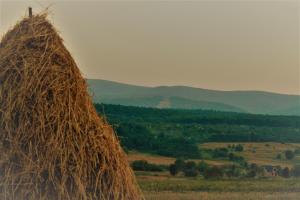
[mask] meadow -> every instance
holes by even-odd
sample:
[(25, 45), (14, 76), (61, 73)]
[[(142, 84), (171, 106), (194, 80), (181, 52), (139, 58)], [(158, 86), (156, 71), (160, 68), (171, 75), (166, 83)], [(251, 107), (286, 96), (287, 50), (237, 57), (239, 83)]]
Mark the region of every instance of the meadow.
[[(237, 154), (244, 157), (248, 163), (255, 163), (259, 165), (271, 165), (275, 166), (288, 167), (290, 168), (296, 164), (300, 164), (300, 155), (295, 155), (295, 159), (289, 160), (284, 158), (285, 151), (290, 150), (294, 151), (300, 147), (300, 143), (285, 143), (267, 142), (263, 142), (261, 143), (205, 143), (200, 145), (200, 148), (204, 149), (225, 148), (232, 144), (236, 145), (238, 144), (242, 144), (244, 148), (243, 152), (238, 152)], [(277, 158), (278, 155), (282, 155), (280, 159)]]
[(180, 199), (184, 200), (203, 199), (227, 199), (225, 200), (234, 199), (299, 199), (300, 193), (300, 179), (266, 178), (268, 179), (226, 179), (208, 180), (201, 178), (172, 177), (162, 173), (153, 173), (137, 172), (136, 174), (140, 185), (147, 199)]
[[(211, 179), (206, 179), (201, 176), (195, 177), (185, 177), (182, 173), (172, 177), (168, 171), (160, 172), (155, 172), (135, 171), (138, 182), (145, 195), (146, 199), (155, 200), (171, 199), (178, 200), (194, 200), (198, 199), (217, 200), (236, 200), (241, 199), (248, 200), (267, 199), (284, 200), (288, 199), (295, 200), (300, 198), (300, 178), (265, 177), (257, 178), (233, 178)], [(244, 150), (238, 154), (245, 157), (246, 161), (250, 163), (255, 163), (259, 165), (279, 165), (283, 167), (291, 167), (295, 164), (299, 164), (300, 157), (296, 156), (293, 160), (288, 160), (284, 159), (278, 160), (275, 155), (282, 154), (287, 150), (294, 150), (298, 148), (300, 144), (292, 143), (242, 143)], [(145, 160), (150, 163), (168, 165), (173, 163), (176, 159), (171, 157), (148, 154), (135, 151), (128, 152), (128, 158), (130, 162), (137, 160)], [(226, 147), (238, 143), (205, 143), (200, 145), (200, 148), (211, 149)], [(217, 166), (228, 165), (229, 161), (216, 159), (212, 160), (203, 160), (208, 164)], [(200, 162), (200, 159), (189, 159), (196, 162)]]
[[(195, 110), (161, 109), (95, 104), (99, 114), (104, 110), (108, 120), (114, 127), (123, 147), (127, 153), (129, 161), (135, 171), (138, 182), (146, 198), (158, 200), (162, 199), (183, 200), (206, 199), (210, 200), (219, 199), (230, 200), (241, 199), (246, 200), (253, 199), (300, 199), (300, 177), (293, 172), (294, 167), (300, 164), (300, 117), (292, 116), (252, 115), (254, 114), (211, 111), (207, 110)], [(216, 168), (221, 169), (222, 175), (205, 176), (208, 170), (201, 171), (199, 167), (202, 162), (206, 164), (208, 169)], [(179, 159), (183, 159), (185, 163), (183, 169), (177, 171), (175, 175), (171, 175), (171, 166)], [(289, 159), (286, 155), (287, 150), (293, 153), (293, 157)], [(275, 178), (272, 173), (274, 169), (279, 170)], [(187, 174), (186, 169), (191, 170), (192, 174)], [(237, 146), (242, 146), (242, 150), (238, 150)], [(191, 168), (187, 168), (188, 163)]]

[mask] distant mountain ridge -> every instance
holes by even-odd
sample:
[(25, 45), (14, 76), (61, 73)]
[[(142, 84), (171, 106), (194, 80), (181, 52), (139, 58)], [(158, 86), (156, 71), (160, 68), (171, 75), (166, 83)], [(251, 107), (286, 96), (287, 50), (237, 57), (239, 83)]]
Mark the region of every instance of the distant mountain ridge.
[(162, 108), (195, 109), (206, 109), (222, 111), (243, 112), (262, 114), (289, 115), (300, 115), (300, 95), (289, 95), (258, 91), (221, 91), (204, 89), (184, 86), (169, 86), (149, 87), (139, 86), (98, 79), (88, 79), (87, 81), (95, 103), (105, 103), (125, 105)]

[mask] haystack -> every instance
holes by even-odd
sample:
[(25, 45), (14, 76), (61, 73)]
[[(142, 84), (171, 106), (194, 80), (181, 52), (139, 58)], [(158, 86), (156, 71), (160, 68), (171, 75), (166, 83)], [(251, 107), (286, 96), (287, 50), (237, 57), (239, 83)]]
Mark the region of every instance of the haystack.
[(46, 18), (46, 14), (41, 14), (23, 19), (4, 35), (0, 44), (0, 200), (38, 200), (43, 199), (52, 200), (111, 199), (115, 200), (122, 199), (136, 200), (142, 198), (133, 174), (128, 164), (126, 156), (122, 150), (112, 128), (96, 112), (90, 97), (87, 92), (87, 85), (71, 55), (65, 47), (61, 38), (55, 29)]

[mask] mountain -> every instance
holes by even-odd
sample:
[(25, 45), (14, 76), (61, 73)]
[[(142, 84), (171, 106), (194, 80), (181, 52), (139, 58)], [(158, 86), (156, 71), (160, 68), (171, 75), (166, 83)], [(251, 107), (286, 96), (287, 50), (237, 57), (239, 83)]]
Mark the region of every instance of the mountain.
[(94, 100), (97, 103), (107, 103), (125, 105), (149, 107), (166, 108), (197, 109), (206, 109), (223, 111), (244, 112), (260, 114), (291, 115), (300, 115), (300, 95), (288, 95), (268, 92), (256, 91), (221, 91), (204, 89), (184, 86), (171, 86), (149, 87), (131, 85), (104, 80), (92, 79), (88, 79), (87, 81)]

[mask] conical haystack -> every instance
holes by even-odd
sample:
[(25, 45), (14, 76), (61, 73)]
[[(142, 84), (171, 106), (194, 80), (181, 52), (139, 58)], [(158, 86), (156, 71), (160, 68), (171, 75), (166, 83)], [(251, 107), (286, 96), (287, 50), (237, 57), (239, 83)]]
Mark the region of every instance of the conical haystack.
[(64, 46), (62, 40), (54, 28), (46, 18), (46, 14), (40, 14), (24, 19), (20, 22), (2, 38), (0, 45), (0, 200), (36, 200), (40, 199), (55, 200), (108, 199), (116, 200), (121, 199), (142, 199), (133, 174), (126, 158), (112, 129), (105, 121), (97, 115), (90, 97), (87, 92), (87, 85), (71, 55)]

